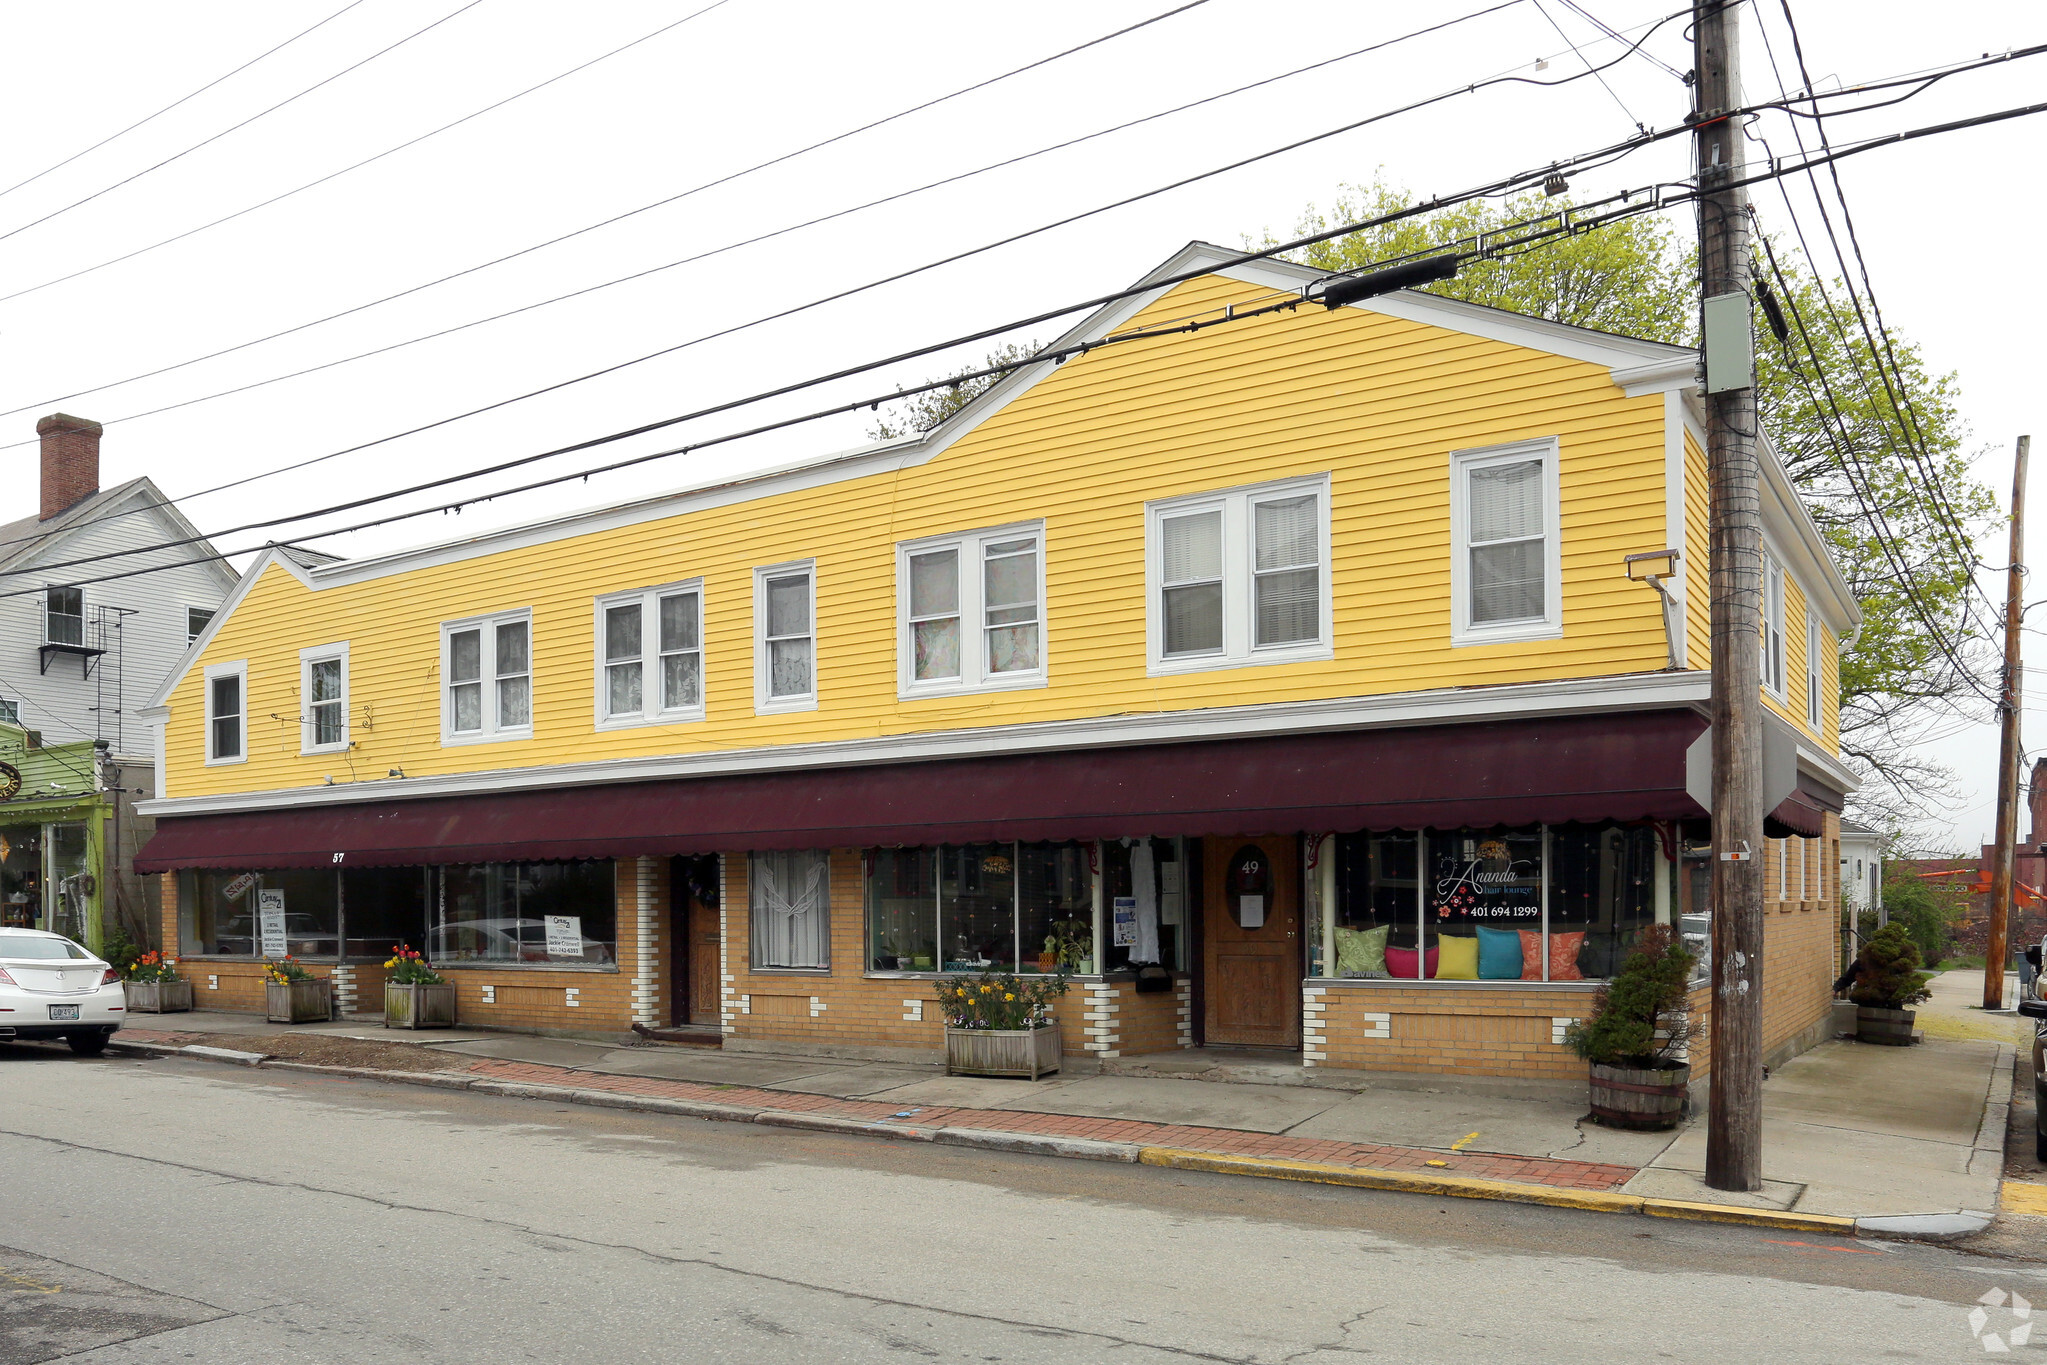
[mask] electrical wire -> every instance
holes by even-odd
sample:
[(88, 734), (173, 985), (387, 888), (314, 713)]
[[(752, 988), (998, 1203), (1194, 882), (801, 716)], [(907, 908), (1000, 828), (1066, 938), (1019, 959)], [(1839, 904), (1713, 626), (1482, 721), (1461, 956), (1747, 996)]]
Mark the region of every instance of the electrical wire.
[[(312, 374), (526, 313), (727, 253), (1018, 164), (1292, 78), (1520, 4), (1523, 0), (1506, 1), (1417, 31), (1107, 127), (792, 224), (770, 230), (599, 283), (388, 344), (252, 382), (102, 421), (102, 427), (153, 416)], [(392, 296), (141, 374), (0, 411), (0, 418), (33, 411), (154, 377), (295, 333), (402, 296)], [(0, 449), (19, 448), (33, 441), (0, 444)], [(206, 490), (187, 497), (205, 496)]]
[[(783, 387), (691, 414), (596, 438), (559, 450), (521, 458), (478, 470), (296, 516), (275, 519), (239, 529), (257, 529), (320, 516), (510, 468), (572, 450), (585, 449), (657, 429), (712, 412), (727, 411), (918, 356), (984, 339), (1087, 308), (1166, 288), (1240, 264), (1295, 250), (1322, 241), (1438, 209), (1492, 192), (1515, 181), (1531, 181), (1547, 173), (1539, 170), (1504, 179), (1480, 190), (1469, 191), (1345, 225), (1177, 275), (1164, 277), (1119, 293), (979, 332)], [(441, 512), (455, 511), (470, 505), (590, 477), (628, 467), (868, 408), (909, 395), (955, 386), (970, 379), (999, 375), (1031, 365), (1056, 361), (1110, 344), (1193, 331), (1207, 324), (1195, 324), (1130, 333), (1055, 350), (1042, 350), (1023, 360), (1008, 362), (891, 393), (861, 398), (804, 414), (601, 465), (550, 476), (521, 485), (472, 494), (438, 506), (407, 510), (346, 527), (325, 529), (273, 544), (286, 546)], [(1833, 160), (1947, 131), (1956, 131), (2047, 110), (2047, 104), (2035, 104), (1877, 137), (1826, 154)], [(1702, 197), (1694, 187), (1670, 198), (1638, 190), (1615, 198), (1640, 198), (1642, 202), (1608, 214), (1597, 223), (1574, 224), (1557, 230), (1556, 234), (1581, 232), (1626, 217), (1659, 211)], [(1290, 298), (1257, 310), (1227, 309), (1220, 322), (1243, 321), (1260, 314), (1297, 307), (1308, 298)], [(161, 565), (76, 580), (66, 586), (78, 586), (133, 577), (177, 567)], [(1757, 174), (1735, 182), (1740, 185), (1756, 184), (1775, 175), (1801, 173), (1806, 167), (1798, 165)], [(256, 547), (186, 557), (181, 563), (206, 562), (251, 553)], [(141, 551), (131, 550), (90, 557), (93, 561), (121, 557)], [(40, 588), (0, 592), (0, 597), (20, 596), (35, 592)], [(1611, 148), (1584, 154), (1584, 160), (1611, 155)], [(38, 567), (54, 568), (89, 562), (83, 559)], [(143, 549), (160, 549), (193, 542), (187, 539)], [(1689, 130), (1681, 124), (1671, 135)], [(1728, 187), (1722, 182), (1714, 192)]]
[(1, 242), (98, 199), (217, 141), (291, 104), (428, 33), (479, 4), (484, 0), (469, 0), (460, 7), (389, 45), (241, 121), (143, 169), (64, 206), (0, 234)]
[[(794, 158), (1083, 51), (1205, 4), (1209, 0), (1188, 0), (1173, 9), (987, 79), (705, 183), (679, 193), (523, 249), (275, 335), (280, 336), (357, 312), (513, 259), (755, 173)], [(1, 304), (118, 264), (253, 212), (321, 182), (317, 181), (281, 195), (119, 256), (1, 296)], [(368, 160), (375, 161), (410, 144), (402, 144)], [(353, 165), (333, 174), (345, 174)]]
[(0, 191), (0, 197), (10, 194), (117, 140), (266, 59), (357, 7), (364, 0), (351, 0), (340, 9), (211, 81), (87, 147)]
[[(1592, 64), (1540, 0), (1533, 0), (1537, 11), (1588, 69), (1592, 68)], [(1638, 131), (1645, 130), (1646, 126), (1623, 101), (1603, 74), (1595, 72), (1602, 87), (1628, 120)]]
[[(764, 315), (596, 370), (387, 436), (264, 471), (204, 491), (216, 492), (300, 469), (428, 431), (609, 374), (704, 343), (726, 337), (976, 256), (1048, 231), (1180, 188), (1488, 85), (1513, 82), (1552, 87), (1585, 78), (1585, 72), (1550, 82), (1509, 75), (1497, 77), (1419, 100), (1093, 208), (776, 312)], [(514, 461), (521, 464), (632, 436), (870, 369), (984, 339), (1145, 292), (1157, 284), (1116, 292), (831, 375), (714, 407)], [(1376, 221), (1390, 221), (1494, 193), (1541, 178), (1545, 171), (1524, 172), (1460, 197), (1439, 197)], [(1643, 134), (1582, 159), (1607, 159), (1687, 131), (1681, 126), (1655, 134)], [(1241, 257), (1253, 261), (1356, 230), (1355, 224), (1303, 238), (1296, 242)], [(41, 532), (0, 542), (0, 547), (40, 540), (53, 533)], [(1654, 28), (1690, 12), (1680, 10), (1658, 21)], [(1579, 158), (1551, 165), (1576, 166)]]

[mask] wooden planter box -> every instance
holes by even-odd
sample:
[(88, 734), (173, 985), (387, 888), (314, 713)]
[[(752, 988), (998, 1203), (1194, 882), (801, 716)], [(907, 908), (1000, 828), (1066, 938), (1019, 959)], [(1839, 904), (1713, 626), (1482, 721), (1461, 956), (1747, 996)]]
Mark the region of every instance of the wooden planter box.
[(1891, 1009), (1858, 1004), (1856, 1015), (1856, 1037), (1860, 1042), (1894, 1046), (1910, 1046), (1914, 1041), (1915, 1011)]
[(1688, 1065), (1672, 1069), (1644, 1069), (1610, 1066), (1594, 1063), (1591, 1068), (1591, 1115), (1604, 1125), (1635, 1130), (1664, 1130), (1676, 1127), (1682, 1121), (1691, 1073)]
[(945, 1029), (947, 1075), (1018, 1076), (1034, 1080), (1059, 1070), (1061, 1055), (1060, 1033), (1055, 1023), (1028, 1030)]
[(129, 982), (124, 983), (125, 1002), (128, 1012), (170, 1013), (194, 1010), (194, 987), (190, 981), (164, 982)]
[(282, 983), (266, 982), (267, 1021), (272, 1022), (291, 1023), (327, 1021), (333, 1017), (330, 983), (323, 978)]
[(451, 982), (435, 984), (399, 984), (386, 982), (384, 999), (384, 1023), (386, 1028), (409, 1028), (452, 1027), (456, 1021), (456, 985)]

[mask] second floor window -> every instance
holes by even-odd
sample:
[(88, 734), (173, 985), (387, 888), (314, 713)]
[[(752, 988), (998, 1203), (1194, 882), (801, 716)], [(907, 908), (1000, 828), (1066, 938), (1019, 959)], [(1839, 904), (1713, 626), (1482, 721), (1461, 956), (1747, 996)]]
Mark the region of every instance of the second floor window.
[(206, 693), (207, 763), (240, 762), (245, 758), (244, 730), (246, 714), (246, 668), (240, 663), (209, 667), (205, 676)]
[(599, 601), (599, 723), (619, 724), (646, 721), (696, 719), (703, 715), (701, 623), (701, 587), (695, 583), (604, 598)]
[(1151, 503), (1148, 508), (1148, 561), (1152, 603), (1149, 624), (1151, 672), (1173, 672), (1330, 657), (1329, 574), (1329, 496), (1326, 478), (1318, 477)]
[(75, 587), (54, 587), (46, 590), (46, 642), (52, 644), (85, 645), (85, 612), (82, 589)]
[(1817, 617), (1809, 608), (1806, 614), (1806, 705), (1808, 726), (1816, 733), (1821, 730), (1823, 717), (1822, 690), (1822, 630)]
[(1544, 440), (1456, 453), (1451, 456), (1452, 586), (1452, 644), (1465, 645), (1553, 638), (1562, 631), (1556, 442)]
[(347, 646), (342, 644), (306, 650), (301, 655), (301, 678), (302, 750), (310, 752), (345, 748), (348, 743)]
[(1034, 525), (917, 542), (902, 547), (899, 559), (901, 690), (908, 695), (1034, 685), (1044, 680), (1042, 621), (1041, 531)]
[(1762, 666), (1764, 683), (1772, 691), (1782, 696), (1786, 689), (1785, 644), (1786, 610), (1786, 587), (1784, 571), (1775, 561), (1765, 557), (1764, 636)]
[(443, 626), (444, 728), (447, 738), (457, 741), (496, 738), (517, 738), (531, 733), (530, 617), (524, 613), (453, 623)]
[(196, 640), (210, 622), (215, 614), (212, 609), (187, 607), (187, 628), (188, 644)]
[(756, 707), (763, 710), (811, 709), (816, 705), (814, 605), (814, 566), (805, 562), (756, 571)]

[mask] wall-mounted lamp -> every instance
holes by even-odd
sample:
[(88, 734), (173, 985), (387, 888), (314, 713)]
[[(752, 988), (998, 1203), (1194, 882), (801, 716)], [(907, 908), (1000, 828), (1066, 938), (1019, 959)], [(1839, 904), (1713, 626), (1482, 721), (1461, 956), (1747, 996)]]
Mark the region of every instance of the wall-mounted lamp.
[(1659, 595), (1667, 646), (1667, 670), (1679, 670), (1677, 602), (1663, 581), (1674, 573), (1681, 556), (1677, 548), (1631, 554), (1624, 556), (1624, 567), (1629, 581), (1647, 582)]

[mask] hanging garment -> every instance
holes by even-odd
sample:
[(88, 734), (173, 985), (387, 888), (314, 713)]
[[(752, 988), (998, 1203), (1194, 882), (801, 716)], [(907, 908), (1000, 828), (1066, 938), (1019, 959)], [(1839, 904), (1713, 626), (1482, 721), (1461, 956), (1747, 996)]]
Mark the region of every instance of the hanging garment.
[(1136, 905), (1136, 940), (1131, 949), (1131, 963), (1157, 963), (1159, 959), (1159, 910), (1156, 883), (1156, 868), (1150, 838), (1137, 840), (1131, 851), (1132, 886)]

